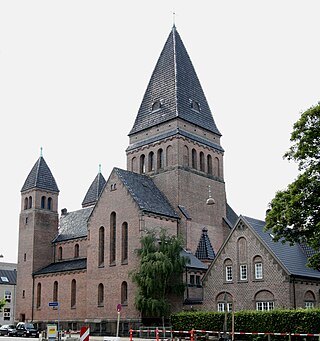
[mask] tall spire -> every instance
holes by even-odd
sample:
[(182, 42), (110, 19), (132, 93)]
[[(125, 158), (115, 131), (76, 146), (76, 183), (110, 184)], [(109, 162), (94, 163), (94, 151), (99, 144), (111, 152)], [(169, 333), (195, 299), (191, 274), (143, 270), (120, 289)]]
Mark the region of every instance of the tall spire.
[(186, 49), (174, 24), (169, 35), (153, 72), (145, 93), (133, 127), (129, 134), (130, 135), (176, 118), (182, 119), (214, 133), (221, 135), (215, 123), (205, 96), (200, 83)]
[(89, 188), (82, 203), (82, 208), (87, 207), (95, 204), (99, 198), (102, 191), (106, 183), (106, 181), (101, 172), (101, 164), (99, 164), (99, 171), (97, 175), (92, 183)]

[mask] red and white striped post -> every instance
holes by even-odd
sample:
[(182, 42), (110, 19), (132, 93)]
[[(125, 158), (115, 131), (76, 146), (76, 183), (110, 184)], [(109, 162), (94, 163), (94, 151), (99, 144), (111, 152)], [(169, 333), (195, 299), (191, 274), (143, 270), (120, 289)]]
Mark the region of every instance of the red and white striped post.
[(133, 338), (133, 332), (131, 328), (130, 330), (130, 341), (134, 340), (133, 339), (132, 336)]
[(81, 326), (80, 335), (80, 341), (89, 341), (90, 329), (89, 327), (83, 326), (82, 328)]

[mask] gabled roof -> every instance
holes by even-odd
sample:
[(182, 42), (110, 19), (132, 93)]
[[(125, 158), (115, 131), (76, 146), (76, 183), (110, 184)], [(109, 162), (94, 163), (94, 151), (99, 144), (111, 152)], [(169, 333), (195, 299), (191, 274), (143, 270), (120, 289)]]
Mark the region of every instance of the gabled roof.
[(21, 190), (21, 192), (27, 191), (31, 189), (37, 188), (54, 192), (59, 192), (59, 190), (55, 180), (47, 164), (41, 155), (31, 170)]
[(183, 249), (180, 253), (180, 255), (188, 259), (188, 263), (186, 264), (186, 268), (188, 269), (192, 269), (207, 270), (208, 266), (208, 265), (202, 262), (196, 256), (191, 253), (191, 251), (187, 251)]
[(16, 285), (17, 271), (15, 270), (0, 270), (0, 285)]
[(77, 258), (79, 259), (75, 259), (53, 263), (35, 272), (34, 275), (40, 275), (52, 273), (63, 272), (71, 271), (82, 270), (86, 269), (87, 263), (87, 259), (85, 258)]
[(165, 216), (176, 219), (179, 219), (179, 217), (164, 194), (160, 191), (151, 178), (147, 176), (124, 170), (118, 168), (114, 168), (114, 170), (121, 180), (141, 210), (147, 213), (153, 213), (153, 214)]
[(215, 253), (211, 244), (209, 237), (207, 233), (208, 232), (207, 228), (204, 227), (202, 231), (202, 234), (199, 241), (197, 249), (195, 255), (198, 259), (203, 260), (213, 260), (215, 257)]
[(253, 230), (258, 237), (279, 262), (288, 273), (289, 274), (295, 276), (320, 278), (320, 271), (312, 269), (306, 266), (308, 260), (306, 255), (300, 245), (298, 244), (291, 246), (287, 243), (284, 244), (280, 242), (274, 242), (272, 237), (270, 233), (264, 231), (265, 222), (263, 221), (248, 217), (240, 216), (246, 224), (253, 229)]
[(96, 203), (106, 183), (106, 181), (101, 172), (99, 172), (90, 186), (88, 190), (82, 203), (82, 207), (85, 207), (93, 205)]
[(88, 232), (87, 225), (88, 220), (91, 213), (94, 207), (95, 206), (91, 206), (83, 209), (63, 214), (60, 219), (60, 226), (58, 234), (52, 242), (59, 242), (73, 239), (86, 237)]
[[(221, 135), (215, 123), (205, 96), (200, 83), (188, 54), (179, 34), (174, 26), (169, 35), (155, 67), (145, 93), (133, 127), (129, 134), (130, 135), (159, 124), (169, 121), (178, 117), (188, 122), (192, 123), (216, 134)], [(156, 110), (153, 105), (157, 102)]]

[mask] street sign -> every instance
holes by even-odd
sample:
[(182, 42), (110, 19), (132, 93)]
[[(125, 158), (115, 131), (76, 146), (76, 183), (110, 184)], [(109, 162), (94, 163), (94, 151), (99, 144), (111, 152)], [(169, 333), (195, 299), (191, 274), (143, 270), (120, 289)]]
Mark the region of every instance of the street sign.
[(49, 307), (58, 307), (59, 306), (59, 302), (49, 302), (48, 306), (49, 304)]

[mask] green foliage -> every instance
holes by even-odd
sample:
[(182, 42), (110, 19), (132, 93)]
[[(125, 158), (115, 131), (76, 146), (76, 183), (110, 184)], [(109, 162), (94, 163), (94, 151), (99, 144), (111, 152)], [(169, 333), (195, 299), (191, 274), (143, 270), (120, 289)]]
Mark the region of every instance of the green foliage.
[(2, 309), (6, 304), (6, 300), (4, 299), (0, 299), (0, 312)]
[[(308, 333), (315, 334), (319, 333), (320, 319), (320, 309), (300, 309), (296, 310), (276, 310), (261, 312), (263, 311), (240, 311), (235, 313), (235, 332), (241, 332), (279, 333), (283, 332), (292, 333)], [(171, 323), (173, 330), (183, 330), (188, 331), (193, 330), (201, 330), (221, 332), (223, 331), (224, 318), (225, 314), (218, 312), (182, 312), (171, 316)], [(232, 321), (232, 314), (228, 312), (227, 330), (231, 333)]]
[(271, 230), (275, 236), (274, 240), (292, 243), (301, 242), (306, 244), (313, 250), (313, 254), (309, 259), (308, 265), (316, 269), (320, 269), (320, 194), (320, 103), (318, 105), (309, 109), (302, 114), (300, 118), (294, 125), (294, 129), (291, 135), (291, 140), (293, 144), (289, 150), (283, 157), (298, 162), (300, 173), (295, 181), (288, 185), (287, 189), (277, 192), (274, 198), (269, 205), (270, 209), (266, 216), (266, 230)]
[(174, 293), (180, 295), (183, 293), (184, 287), (182, 280), (182, 274), (185, 270), (186, 258), (179, 256), (182, 249), (182, 240), (174, 236), (169, 236), (163, 229), (158, 238), (155, 232), (147, 232), (141, 239), (141, 247), (137, 252), (140, 259), (140, 264), (139, 269), (135, 272), (131, 273), (132, 280), (138, 285), (138, 292), (135, 298), (135, 306), (141, 312), (144, 317), (156, 317), (167, 316), (170, 312), (170, 306), (168, 298), (168, 294)]

